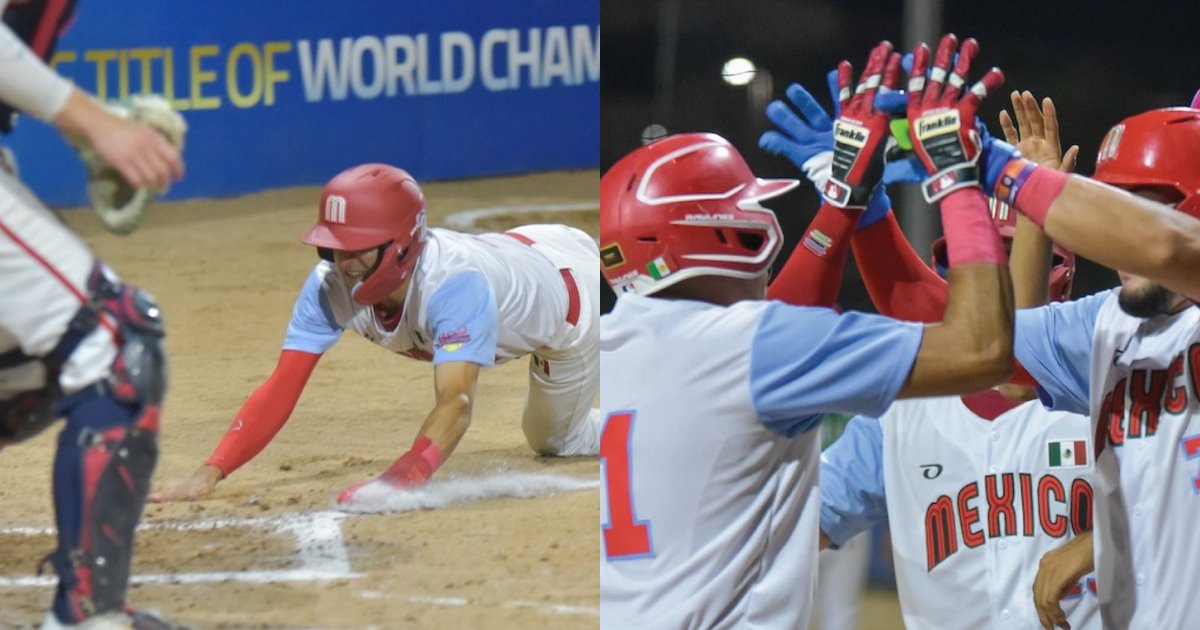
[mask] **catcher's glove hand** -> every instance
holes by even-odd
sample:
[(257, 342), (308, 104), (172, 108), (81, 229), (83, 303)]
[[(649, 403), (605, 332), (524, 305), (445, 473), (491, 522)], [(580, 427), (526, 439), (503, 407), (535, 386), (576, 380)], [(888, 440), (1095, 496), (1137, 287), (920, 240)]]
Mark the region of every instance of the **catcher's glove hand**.
[[(122, 235), (131, 233), (139, 226), (147, 208), (167, 188), (132, 187), (117, 170), (105, 162), (89, 144), (75, 145), (87, 169), (89, 197), (103, 224), (112, 231)], [(168, 101), (157, 95), (134, 95), (126, 102), (117, 103), (111, 102), (105, 105), (109, 111), (124, 119), (145, 124), (159, 132), (177, 149), (182, 151), (187, 126), (182, 116), (172, 109)]]

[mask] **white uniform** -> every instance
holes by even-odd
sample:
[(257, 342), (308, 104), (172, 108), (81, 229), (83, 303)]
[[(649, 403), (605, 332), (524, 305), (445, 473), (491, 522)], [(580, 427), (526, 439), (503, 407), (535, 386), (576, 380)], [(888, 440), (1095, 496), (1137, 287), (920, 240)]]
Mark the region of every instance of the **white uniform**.
[(374, 308), (353, 302), (350, 285), (330, 262), (318, 263), (304, 285), (288, 329), (284, 349), (322, 354), (338, 340), (342, 330), (350, 330), (391, 351), (435, 363), (465, 361), (491, 366), (530, 354), (529, 389), (522, 425), (530, 446), (538, 452), (559, 455), (595, 454), (598, 450), (599, 414), (593, 407), (599, 384), (599, 257), (597, 243), (581, 230), (559, 225), (520, 226), (506, 234), (469, 235), (436, 228), (428, 230), (428, 239), (411, 280), (400, 321), (387, 323)]
[(1200, 309), (1191, 306), (1171, 317), (1135, 318), (1120, 311), (1115, 290), (1051, 308), (1035, 309), (1018, 315), (1016, 349), (1018, 357), (1038, 381), (1045, 401), (1056, 408), (1090, 412), (1097, 439), (1103, 440), (1103, 450), (1097, 459), (1095, 543), (1098, 589), (1105, 628), (1189, 628), (1198, 626), (1188, 593), (1200, 566), (1200, 549), (1193, 543), (1200, 514)]
[[(971, 407), (959, 396), (899, 401), (879, 418), (856, 417), (841, 438), (823, 453), (821, 471), (822, 530), (838, 545), (887, 518), (905, 626), (915, 629), (1040, 629), (1031, 591), (1042, 555), (1092, 526), (1093, 491), (1090, 483), (1094, 462), (1090, 425), (1086, 416), (1045, 410), (1037, 400), (1010, 409), (995, 392), (973, 395)], [(1095, 579), (1089, 575), (1080, 580), (1061, 604), (1073, 629), (1100, 628)]]
[[(96, 260), (86, 246), (18, 180), (7, 172), (0, 171), (0, 358), (0, 403), (13, 398), (17, 393), (46, 387), (43, 365), (26, 357), (42, 357), (55, 348), (72, 318), (85, 302), (87, 280)], [(70, 83), (46, 67), (6, 26), (0, 24), (0, 100), (46, 120), (62, 110), (71, 90)], [(111, 329), (101, 326), (87, 336), (63, 367), (58, 382), (67, 394), (105, 377), (116, 352)], [(9, 2), (0, 0), (0, 13)]]
[(804, 628), (809, 615), (817, 565), (819, 436), (816, 428), (822, 411), (881, 412), (894, 398), (909, 373), (921, 340), (922, 326), (874, 316), (756, 301), (721, 307), (701, 302), (659, 299), (628, 294), (620, 297), (613, 312), (602, 318), (601, 365), (604, 381), (600, 406), (606, 417), (601, 447), (604, 490), (602, 501), (601, 626), (608, 628)]

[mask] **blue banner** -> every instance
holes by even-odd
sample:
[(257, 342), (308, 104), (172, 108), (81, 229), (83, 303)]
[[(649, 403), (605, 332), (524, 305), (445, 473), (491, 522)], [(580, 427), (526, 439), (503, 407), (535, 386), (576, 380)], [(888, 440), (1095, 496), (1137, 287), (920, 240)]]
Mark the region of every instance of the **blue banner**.
[[(173, 186), (167, 198), (224, 196), (283, 186), (322, 184), (342, 169), (358, 163), (380, 161), (406, 168), (421, 181), (599, 166), (599, 83), (600, 61), (599, 0), (527, 0), (504, 2), (481, 0), (360, 0), (336, 2), (292, 1), (81, 0), (74, 24), (61, 41), (51, 63), (60, 73), (104, 100), (148, 92), (163, 94), (187, 119), (187, 179)], [(6, 142), (18, 154), (22, 178), (51, 206), (86, 204), (85, 174), (77, 158), (52, 129), (26, 115)]]

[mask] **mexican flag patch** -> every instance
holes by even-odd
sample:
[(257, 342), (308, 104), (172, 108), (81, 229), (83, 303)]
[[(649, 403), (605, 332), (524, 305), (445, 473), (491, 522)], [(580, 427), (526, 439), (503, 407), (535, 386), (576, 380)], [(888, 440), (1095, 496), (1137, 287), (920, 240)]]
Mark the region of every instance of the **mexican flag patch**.
[(1053, 468), (1082, 467), (1088, 464), (1087, 442), (1083, 440), (1048, 441), (1048, 467)]
[(659, 257), (647, 264), (647, 269), (652, 277), (657, 280), (662, 278), (670, 274), (671, 270), (663, 258)]

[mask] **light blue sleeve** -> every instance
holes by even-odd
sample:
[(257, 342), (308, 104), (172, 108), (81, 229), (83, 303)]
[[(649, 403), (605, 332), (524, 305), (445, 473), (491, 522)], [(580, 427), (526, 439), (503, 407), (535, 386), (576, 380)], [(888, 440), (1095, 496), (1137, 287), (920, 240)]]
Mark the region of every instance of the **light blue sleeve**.
[(454, 276), (443, 282), (431, 296), (427, 305), (428, 319), (434, 343), (433, 365), (449, 362), (472, 362), (486, 367), (494, 365), (499, 329), (499, 318), (497, 305), (491, 287), (483, 276), (477, 273), (463, 273)]
[(848, 424), (843, 435), (822, 453), (820, 472), (820, 528), (839, 547), (854, 536), (885, 520), (887, 515), (883, 463), (883, 438), (881, 424), (877, 418), (856, 415)]
[(839, 314), (829, 309), (791, 306), (775, 301), (765, 308), (752, 342), (750, 366), (750, 387), (753, 403), (760, 420), (769, 429), (789, 437), (817, 426), (822, 412), (834, 411), (875, 416), (881, 415), (892, 402), (908, 376), (919, 349), (923, 333), (923, 324), (898, 321), (876, 315), (854, 312)]
[(283, 350), (297, 350), (317, 354), (322, 354), (335, 344), (340, 337), (343, 329), (337, 324), (327, 297), (321, 289), (321, 279), (316, 269), (307, 278), (294, 306), (292, 317), (288, 325), (283, 346)]
[(1104, 291), (1087, 297), (1064, 303), (1052, 303), (1036, 308), (1019, 310), (1016, 315), (1014, 341), (1015, 357), (1037, 382), (1039, 397), (1047, 408), (1083, 414), (1089, 414), (1090, 366), (1096, 318), (1100, 309), (1113, 291)]

